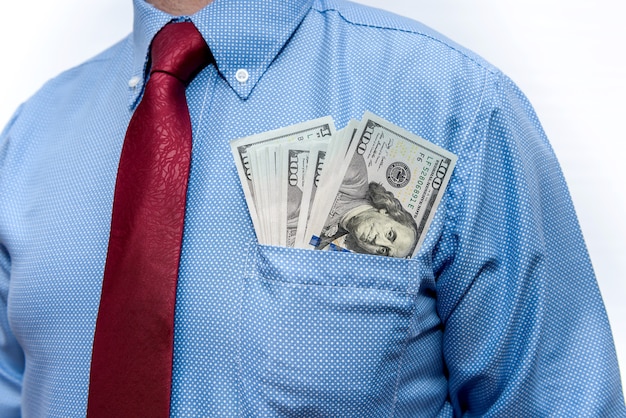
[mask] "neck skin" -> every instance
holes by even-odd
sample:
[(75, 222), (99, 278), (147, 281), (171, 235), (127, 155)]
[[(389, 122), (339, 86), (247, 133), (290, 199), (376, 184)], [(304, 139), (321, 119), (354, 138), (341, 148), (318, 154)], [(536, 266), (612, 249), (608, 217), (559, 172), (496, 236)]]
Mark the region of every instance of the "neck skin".
[(145, 0), (155, 7), (173, 16), (192, 15), (206, 6), (214, 0)]

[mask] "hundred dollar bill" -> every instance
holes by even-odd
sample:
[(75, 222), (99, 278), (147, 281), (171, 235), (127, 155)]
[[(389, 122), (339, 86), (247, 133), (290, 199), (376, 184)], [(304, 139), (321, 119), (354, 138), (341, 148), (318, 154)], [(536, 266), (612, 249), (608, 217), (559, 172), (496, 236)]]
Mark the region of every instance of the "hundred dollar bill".
[(265, 161), (267, 165), (266, 170), (267, 175), (264, 180), (265, 188), (264, 192), (266, 197), (264, 210), (260, 216), (264, 219), (269, 228), (269, 239), (267, 244), (274, 245), (281, 245), (281, 231), (282, 227), (280, 215), (282, 205), (281, 204), (283, 197), (281, 193), (280, 180), (282, 176), (281, 151), (279, 144), (274, 143), (265, 146), (267, 154)]
[(277, 153), (276, 146), (271, 144), (261, 144), (250, 147), (247, 151), (250, 164), (250, 171), (252, 179), (252, 185), (255, 192), (255, 205), (259, 219), (259, 227), (257, 231), (257, 236), (259, 243), (272, 245), (273, 244), (278, 245), (279, 237), (279, 232), (273, 222), (272, 215), (277, 213), (281, 210), (279, 205), (280, 199), (279, 190), (277, 190), (277, 172), (278, 168), (276, 164)]
[(306, 172), (303, 185), (303, 190), (300, 207), (298, 213), (298, 219), (296, 231), (296, 236), (294, 246), (298, 248), (308, 248), (308, 244), (305, 240), (307, 228), (316, 197), (327, 154), (328, 145), (323, 143), (311, 148), (309, 156), (309, 167)]
[(263, 215), (268, 197), (267, 186), (265, 182), (269, 175), (267, 171), (268, 167), (267, 158), (267, 150), (262, 146), (252, 146), (247, 149), (247, 156), (249, 167), (252, 188), (255, 192), (255, 205), (259, 218), (259, 225), (255, 229), (259, 243), (268, 243), (270, 238), (270, 228)]
[(285, 246), (284, 235), (284, 231), (285, 227), (283, 219), (284, 214), (283, 203), (286, 197), (283, 193), (282, 184), (282, 180), (285, 176), (286, 168), (282, 165), (284, 151), (281, 145), (274, 144), (270, 146), (270, 162), (271, 166), (270, 177), (268, 180), (269, 187), (268, 209), (264, 216), (269, 219), (272, 232), (272, 238), (271, 245), (280, 245)]
[(314, 150), (320, 149), (317, 142), (307, 142), (283, 144), (281, 147), (281, 154), (282, 164), (280, 181), (281, 195), (281, 233), (279, 245), (290, 247), (294, 247), (296, 240), (299, 222), (299, 217), (303, 203), (303, 193), (309, 169), (310, 157)]
[[(334, 167), (331, 169), (323, 170), (316, 184), (323, 185), (322, 193), (314, 193), (312, 197), (316, 200), (310, 202), (311, 212), (308, 219), (315, 219), (324, 215), (321, 211), (333, 202), (334, 194), (328, 190), (333, 191), (338, 188), (349, 163), (350, 159), (346, 161), (347, 155), (359, 125), (359, 120), (352, 119), (343, 129), (339, 130), (333, 138), (328, 147), (324, 162), (324, 167)], [(307, 224), (305, 235), (310, 236), (313, 230), (307, 219)], [(300, 239), (301, 245), (308, 249), (309, 242), (303, 236)], [(315, 186), (311, 184), (307, 184), (307, 188)], [(315, 185), (316, 188), (320, 186)]]
[[(317, 192), (333, 196), (318, 211), (315, 219), (310, 219), (311, 231), (309, 244), (318, 250), (331, 246), (358, 252), (403, 258), (415, 255), (424, 239), (435, 212), (451, 176), (457, 157), (444, 149), (427, 141), (368, 112), (364, 115), (346, 156), (347, 165), (344, 169), (339, 185), (323, 184)], [(326, 167), (334, 173), (340, 171), (340, 167)]]
[(308, 141), (324, 140), (332, 137), (335, 133), (335, 129), (332, 117), (328, 116), (276, 130), (234, 140), (230, 142), (232, 152), (234, 157), (235, 163), (249, 210), (253, 225), (258, 238), (261, 223), (256, 207), (257, 199), (252, 180), (251, 166), (248, 154), (248, 149), (255, 145), (276, 143)]

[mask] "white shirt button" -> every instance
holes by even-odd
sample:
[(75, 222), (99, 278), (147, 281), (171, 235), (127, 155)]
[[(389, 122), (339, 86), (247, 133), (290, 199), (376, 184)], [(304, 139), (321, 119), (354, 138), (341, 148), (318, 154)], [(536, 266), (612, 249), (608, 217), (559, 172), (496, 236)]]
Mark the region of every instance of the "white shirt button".
[(238, 69), (235, 75), (236, 80), (241, 83), (245, 83), (247, 82), (249, 78), (249, 74), (247, 70), (245, 69)]
[(128, 86), (132, 88), (135, 88), (139, 83), (141, 79), (137, 76), (133, 76), (128, 82)]

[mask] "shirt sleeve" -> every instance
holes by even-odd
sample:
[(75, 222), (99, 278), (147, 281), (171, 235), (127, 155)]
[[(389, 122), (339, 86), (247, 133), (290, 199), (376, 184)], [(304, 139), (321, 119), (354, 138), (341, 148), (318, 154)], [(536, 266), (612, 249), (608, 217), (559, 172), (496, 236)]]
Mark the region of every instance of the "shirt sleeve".
[(466, 154), (460, 157), (456, 172), (462, 193), (456, 193), (454, 211), (441, 247), (453, 248), (436, 261), (438, 310), (444, 326), (444, 356), (449, 375), (449, 397), (457, 416), (626, 416), (615, 350), (605, 310), (567, 188), (556, 158), (528, 101), (511, 81), (500, 74), (493, 74), (486, 86), (482, 108), (477, 117), (475, 137)]
[[(21, 390), (24, 367), (24, 355), (22, 350), (11, 330), (8, 317), (8, 309), (11, 267), (9, 254), (3, 243), (2, 229), (0, 225), (0, 418), (21, 417)], [(0, 136), (0, 185), (3, 174), (3, 157), (8, 146), (9, 129), (17, 117), (14, 116)], [(0, 219), (3, 219), (5, 214), (0, 213)], [(4, 207), (0, 203), (0, 211)]]
[(9, 265), (8, 256), (4, 248), (0, 246), (0, 416), (5, 417), (20, 417), (21, 386), (24, 361), (23, 354), (12, 333), (8, 321), (7, 308), (9, 281)]

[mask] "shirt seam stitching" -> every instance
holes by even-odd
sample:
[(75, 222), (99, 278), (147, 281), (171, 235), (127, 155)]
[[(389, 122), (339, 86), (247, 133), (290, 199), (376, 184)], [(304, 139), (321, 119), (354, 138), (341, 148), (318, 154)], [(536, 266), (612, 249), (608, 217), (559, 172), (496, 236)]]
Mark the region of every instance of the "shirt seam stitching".
[(332, 289), (350, 289), (370, 291), (385, 292), (407, 296), (414, 296), (416, 293), (408, 289), (388, 288), (371, 286), (345, 285), (321, 284), (308, 282), (297, 282), (285, 280), (281, 280), (280, 278), (270, 277), (263, 275), (259, 275), (258, 280), (269, 283), (279, 283), (286, 286), (295, 287), (329, 288)]
[[(488, 107), (493, 110), (495, 107), (495, 95), (492, 88), (490, 97), (485, 97), (488, 93), (488, 85), (489, 79), (485, 76), (484, 86), (480, 101), (471, 124), (466, 133), (466, 138), (469, 133), (471, 128), (475, 126), (476, 120), (481, 109), (486, 100), (489, 100)], [(452, 307), (445, 320), (441, 320), (445, 324), (451, 318), (459, 305), (469, 291), (477, 277), (474, 277), (468, 284), (463, 292), (459, 297), (457, 303)], [(478, 159), (479, 150), (485, 141), (485, 134), (487, 136), (488, 128), (487, 126), (479, 143), (473, 148), (473, 152), (467, 157), (472, 159), (468, 164), (469, 167), (476, 167), (477, 164), (472, 163)], [(467, 184), (471, 183), (471, 178), (473, 178), (476, 170), (468, 170), (465, 176), (461, 178), (463, 187), (461, 189), (464, 197), (467, 193)], [(455, 214), (454, 223), (452, 230), (456, 232), (458, 223), (457, 222), (458, 210)], [(492, 81), (493, 86), (498, 80)]]
[(410, 317), (409, 324), (404, 341), (403, 340), (402, 350), (396, 371), (396, 375), (394, 391), (391, 409), (389, 417), (392, 418), (395, 416), (396, 408), (398, 401), (398, 393), (400, 386), (400, 380), (402, 367), (404, 364), (404, 360), (406, 356), (407, 349), (411, 331), (411, 327), (414, 317), (417, 312), (417, 294), (413, 294), (413, 304), (412, 311)]
[(246, 255), (241, 266), (241, 280), (239, 300), (238, 313), (237, 338), (237, 358), (236, 360), (238, 369), (237, 374), (237, 385), (238, 397), (237, 408), (238, 416), (242, 416), (241, 406), (243, 402), (243, 396), (245, 385), (242, 376), (242, 344), (243, 338), (242, 334), (243, 320), (243, 302), (246, 284), (252, 274), (251, 267), (254, 263), (253, 257), (257, 255), (252, 253), (254, 249), (255, 251), (254, 240), (250, 240), (246, 246)]
[(493, 74), (496, 74), (500, 71), (482, 63), (478, 60), (460, 49), (443, 41), (443, 40), (437, 38), (419, 31), (397, 28), (386, 26), (357, 22), (351, 20), (344, 15), (340, 9), (331, 7), (323, 9), (319, 9), (317, 5), (313, 5), (312, 8), (319, 13), (323, 14), (329, 12), (335, 12), (346, 22), (352, 25), (384, 30), (394, 31), (399, 32), (412, 34), (424, 37), (443, 45), (452, 50), (458, 53), (471, 61), (481, 68)]

